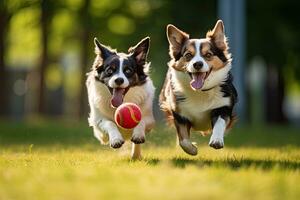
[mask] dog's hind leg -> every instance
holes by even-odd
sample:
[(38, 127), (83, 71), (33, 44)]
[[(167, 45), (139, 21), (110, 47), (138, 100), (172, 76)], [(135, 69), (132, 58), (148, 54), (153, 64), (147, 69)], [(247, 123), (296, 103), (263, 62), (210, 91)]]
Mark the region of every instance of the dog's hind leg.
[(138, 144), (132, 143), (132, 147), (131, 158), (134, 160), (140, 160), (142, 159), (141, 150), (141, 144)]

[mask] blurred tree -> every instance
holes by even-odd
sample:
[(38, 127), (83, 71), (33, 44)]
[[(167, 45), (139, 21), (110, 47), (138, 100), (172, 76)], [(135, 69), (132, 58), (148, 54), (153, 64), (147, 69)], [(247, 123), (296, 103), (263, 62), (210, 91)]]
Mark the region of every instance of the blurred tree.
[(91, 24), (90, 5), (90, 0), (84, 0), (78, 14), (79, 14), (79, 21), (81, 29), (80, 34), (80, 44), (81, 42), (80, 49), (81, 47), (80, 55), (81, 63), (80, 61), (81, 69), (81, 77), (79, 101), (79, 117), (83, 117), (87, 112), (87, 95), (85, 83), (87, 70), (90, 67), (88, 66), (89, 60), (89, 54), (91, 47)]
[(6, 43), (5, 45), (7, 31), (8, 29), (9, 20), (11, 17), (11, 13), (9, 13), (7, 5), (6, 6), (7, 1), (0, 1), (0, 51), (0, 86), (1, 84), (0, 91), (0, 115), (5, 115), (7, 111), (8, 105), (7, 85), (7, 75), (5, 63), (5, 58), (4, 58), (6, 50)]
[[(289, 63), (292, 61), (287, 58), (296, 57), (300, 61), (300, 43), (297, 41), (300, 34), (300, 27), (298, 13), (300, 5), (300, 1), (288, 0), (284, 1), (278, 0), (266, 1), (254, 0), (252, 1), (247, 1), (248, 23), (247, 39), (248, 43), (248, 57), (251, 58), (260, 55), (265, 59), (268, 66), (266, 81), (266, 92), (267, 96), (265, 104), (267, 108), (266, 117), (268, 122), (285, 122), (285, 117), (282, 109), (286, 86), (284, 80), (297, 80), (299, 85), (300, 79), (300, 67), (295, 64)], [(287, 64), (291, 73), (287, 73)], [(291, 62), (294, 63), (300, 63), (298, 62)]]
[(41, 13), (40, 17), (41, 37), (41, 44), (42, 48), (40, 60), (38, 69), (39, 71), (39, 81), (38, 102), (38, 112), (42, 114), (45, 114), (46, 110), (45, 102), (45, 98), (46, 94), (45, 93), (46, 89), (45, 84), (45, 72), (49, 63), (48, 44), (48, 37), (49, 33), (50, 21), (53, 15), (53, 6), (51, 0), (41, 0), (40, 3), (40, 7)]
[(1, 84), (0, 91), (0, 115), (7, 115), (8, 110), (9, 106), (9, 87), (7, 82), (9, 79), (9, 73), (7, 73), (7, 67), (5, 62), (5, 58), (7, 51), (7, 35), (11, 18), (17, 13), (24, 8), (35, 5), (38, 2), (35, 0), (19, 0), (13, 1), (5, 0), (1, 0), (0, 3), (0, 58), (0, 86)]

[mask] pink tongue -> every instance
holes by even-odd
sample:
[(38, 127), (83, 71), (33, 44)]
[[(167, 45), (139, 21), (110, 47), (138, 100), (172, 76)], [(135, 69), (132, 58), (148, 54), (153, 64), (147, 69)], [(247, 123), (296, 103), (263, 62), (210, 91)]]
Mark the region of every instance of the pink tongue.
[(198, 72), (200, 73), (192, 73), (192, 79), (190, 83), (191, 87), (195, 90), (201, 89), (203, 87), (204, 81), (204, 80), (206, 73), (202, 73)]
[(113, 92), (111, 101), (111, 105), (116, 108), (116, 107), (120, 106), (123, 102), (123, 95), (125, 91), (125, 89), (121, 88), (116, 88), (112, 90), (114, 91)]

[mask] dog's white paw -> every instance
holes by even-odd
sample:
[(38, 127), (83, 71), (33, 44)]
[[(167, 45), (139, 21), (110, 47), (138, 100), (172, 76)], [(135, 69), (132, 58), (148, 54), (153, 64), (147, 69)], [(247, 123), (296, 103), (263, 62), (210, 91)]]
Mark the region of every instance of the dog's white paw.
[(110, 146), (113, 148), (119, 148), (123, 145), (125, 141), (121, 138), (115, 138), (110, 141)]
[(140, 144), (145, 142), (145, 136), (143, 135), (133, 135), (131, 139), (132, 142), (136, 144)]
[(213, 137), (213, 136), (210, 138), (209, 145), (210, 146), (216, 149), (220, 149), (224, 147), (224, 141), (223, 137)]
[(197, 147), (193, 144), (187, 139), (184, 139), (179, 142), (179, 143), (181, 147), (186, 153), (194, 156), (197, 155), (198, 151)]

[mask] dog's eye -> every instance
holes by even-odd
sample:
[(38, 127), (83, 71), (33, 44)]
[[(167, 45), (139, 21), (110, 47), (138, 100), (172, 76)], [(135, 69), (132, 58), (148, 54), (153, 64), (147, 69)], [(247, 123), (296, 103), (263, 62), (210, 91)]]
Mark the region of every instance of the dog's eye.
[(133, 71), (129, 68), (126, 68), (124, 71), (125, 74), (128, 75), (132, 74)]
[(205, 58), (210, 59), (213, 55), (212, 54), (208, 52), (208, 53), (205, 54)]
[(109, 75), (113, 74), (113, 72), (114, 72), (112, 68), (107, 68), (106, 70), (106, 74)]
[(193, 55), (190, 53), (186, 53), (185, 56), (186, 59), (188, 60), (192, 59)]

